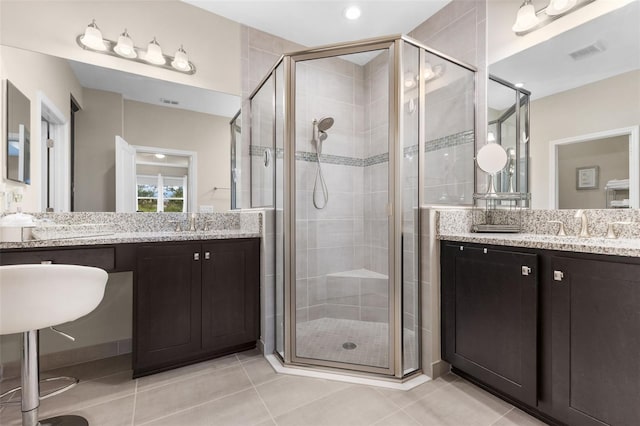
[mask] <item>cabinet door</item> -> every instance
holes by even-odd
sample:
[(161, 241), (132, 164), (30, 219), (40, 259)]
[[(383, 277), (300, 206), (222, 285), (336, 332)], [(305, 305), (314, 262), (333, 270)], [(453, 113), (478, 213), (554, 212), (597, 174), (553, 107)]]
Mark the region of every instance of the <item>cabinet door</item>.
[(442, 253), (441, 283), (442, 287), (442, 315), (443, 359), (486, 384), (535, 408), (537, 400), (537, 255), (520, 253), (514, 251), (479, 248), (450, 243), (444, 243)]
[(144, 246), (139, 248), (134, 293), (134, 370), (157, 368), (188, 358), (200, 349), (201, 320), (200, 303), (201, 260), (196, 260), (200, 253), (200, 244), (174, 244), (158, 246)]
[(257, 341), (259, 334), (259, 272), (260, 268), (258, 240), (229, 240), (204, 244), (203, 276), (202, 287), (202, 341), (204, 349), (211, 350), (227, 348)]
[(552, 364), (554, 409), (566, 417), (561, 419), (571, 425), (640, 425), (640, 266), (615, 262), (556, 257), (552, 261), (553, 275), (552, 300)]

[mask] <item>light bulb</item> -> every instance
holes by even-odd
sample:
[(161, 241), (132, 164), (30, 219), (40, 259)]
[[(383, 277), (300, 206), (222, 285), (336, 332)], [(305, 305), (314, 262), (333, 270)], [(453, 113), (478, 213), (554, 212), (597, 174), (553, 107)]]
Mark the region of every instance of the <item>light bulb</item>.
[(405, 88), (411, 88), (415, 87), (417, 83), (416, 80), (415, 75), (411, 72), (409, 71), (405, 73), (404, 80), (404, 84)]
[(156, 153), (155, 156), (158, 159), (163, 159), (167, 156), (165, 155), (160, 153)]
[(355, 6), (351, 6), (347, 8), (346, 8), (344, 12), (344, 16), (348, 19), (350, 20), (354, 20), (358, 19), (361, 15), (361, 11), (359, 7)]
[(577, 0), (551, 0), (548, 6), (545, 10), (545, 13), (550, 16), (555, 16), (563, 14), (567, 12), (573, 8), (577, 4)]
[(433, 79), (436, 75), (430, 63), (425, 63), (424, 76), (425, 81), (427, 81)]
[(513, 26), (512, 29), (515, 33), (527, 31), (533, 28), (539, 24), (539, 19), (536, 15), (535, 9), (530, 0), (525, 0), (525, 1), (518, 11), (517, 14), (516, 21)]
[(137, 57), (137, 54), (134, 48), (133, 40), (130, 37), (126, 29), (125, 29), (123, 33), (119, 36), (118, 41), (114, 49), (115, 53), (123, 57), (132, 59)]
[(171, 63), (172, 67), (180, 71), (188, 71), (191, 69), (191, 65), (189, 63), (188, 57), (182, 45), (175, 53), (174, 59)]
[(86, 28), (83, 36), (80, 37), (80, 42), (85, 46), (93, 50), (103, 51), (108, 50), (106, 46), (103, 39), (102, 34), (95, 21), (95, 18)]
[(145, 54), (143, 59), (148, 62), (155, 65), (165, 65), (166, 61), (163, 55), (162, 50), (160, 46), (155, 37), (148, 45), (147, 50)]

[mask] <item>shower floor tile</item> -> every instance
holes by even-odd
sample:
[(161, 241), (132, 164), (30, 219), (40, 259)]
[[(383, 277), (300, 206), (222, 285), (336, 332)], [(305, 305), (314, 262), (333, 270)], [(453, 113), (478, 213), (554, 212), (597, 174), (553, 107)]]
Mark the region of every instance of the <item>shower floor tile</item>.
[[(386, 368), (389, 361), (389, 332), (387, 323), (331, 318), (322, 318), (300, 323), (296, 327), (297, 356), (307, 358)], [(413, 331), (405, 330), (408, 344), (406, 348), (405, 365), (412, 365), (414, 348), (413, 339)], [(345, 346), (352, 347), (351, 343), (355, 344), (355, 348), (348, 350)]]

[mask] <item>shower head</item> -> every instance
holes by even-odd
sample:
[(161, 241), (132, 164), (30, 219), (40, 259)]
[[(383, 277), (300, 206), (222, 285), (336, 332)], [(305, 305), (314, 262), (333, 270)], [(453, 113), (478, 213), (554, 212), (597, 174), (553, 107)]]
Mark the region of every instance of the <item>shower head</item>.
[(334, 119), (331, 117), (325, 117), (317, 121), (317, 126), (319, 131), (324, 132), (331, 128), (332, 127), (334, 123)]

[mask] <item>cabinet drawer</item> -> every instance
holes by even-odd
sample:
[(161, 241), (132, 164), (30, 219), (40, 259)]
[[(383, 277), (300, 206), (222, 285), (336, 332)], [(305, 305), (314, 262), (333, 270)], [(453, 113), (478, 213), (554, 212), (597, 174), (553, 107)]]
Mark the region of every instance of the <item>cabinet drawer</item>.
[(40, 263), (49, 261), (55, 264), (66, 264), (98, 267), (109, 272), (115, 269), (115, 247), (102, 247), (100, 248), (65, 249), (55, 250), (42, 250), (16, 251), (0, 253), (0, 264), (4, 265), (27, 264)]

